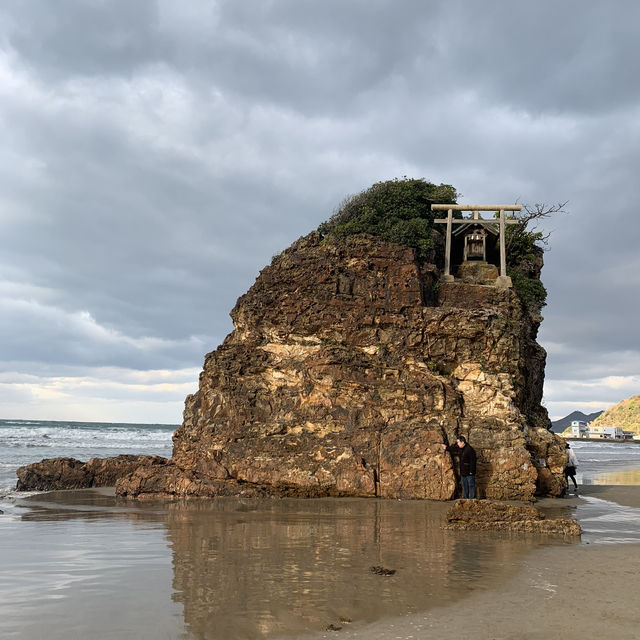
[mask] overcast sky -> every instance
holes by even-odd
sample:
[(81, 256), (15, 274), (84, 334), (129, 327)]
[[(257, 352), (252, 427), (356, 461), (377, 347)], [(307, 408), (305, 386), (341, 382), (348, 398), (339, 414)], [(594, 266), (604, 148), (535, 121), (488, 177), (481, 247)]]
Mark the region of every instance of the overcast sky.
[(5, 0), (0, 11), (0, 418), (179, 423), (186, 395), (195, 391), (203, 359), (232, 329), (228, 313), (273, 255), (326, 219), (343, 198), (381, 180), (405, 176), (452, 184), (463, 194), (460, 203), (568, 202), (568, 214), (550, 220), (551, 241), (542, 278), (550, 292), (539, 339), (548, 352), (545, 404), (554, 420), (576, 409), (591, 413), (640, 392), (640, 252), (640, 142), (640, 4), (635, 1), (361, 0), (135, 0)]

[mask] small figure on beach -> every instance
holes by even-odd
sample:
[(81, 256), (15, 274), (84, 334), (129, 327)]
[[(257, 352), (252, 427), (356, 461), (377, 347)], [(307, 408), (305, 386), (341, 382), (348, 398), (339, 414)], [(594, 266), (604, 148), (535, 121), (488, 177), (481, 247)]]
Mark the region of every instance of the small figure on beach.
[(578, 464), (577, 458), (574, 452), (570, 447), (568, 441), (565, 445), (566, 452), (568, 457), (567, 464), (565, 467), (564, 472), (565, 479), (567, 483), (567, 490), (569, 485), (568, 480), (570, 477), (574, 486), (574, 492), (577, 496), (578, 491), (577, 487), (577, 483), (575, 475)]
[(476, 471), (476, 452), (467, 442), (465, 436), (458, 436), (455, 444), (448, 446), (444, 443), (441, 445), (443, 449), (460, 458), (460, 470), (462, 490), (462, 497), (465, 499), (475, 499), (476, 495), (475, 479)]

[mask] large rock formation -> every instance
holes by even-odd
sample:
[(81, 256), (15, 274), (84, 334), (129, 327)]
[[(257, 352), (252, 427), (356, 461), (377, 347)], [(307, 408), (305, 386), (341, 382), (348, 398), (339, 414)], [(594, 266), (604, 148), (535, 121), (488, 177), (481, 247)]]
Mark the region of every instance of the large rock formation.
[(174, 436), (174, 453), (169, 465), (143, 466), (116, 485), (120, 496), (171, 496), (272, 493), (305, 496), (376, 496), (388, 498), (450, 499), (456, 495), (456, 470), (449, 455), (440, 446), (463, 433), (478, 453), (478, 496), (499, 499), (529, 499), (536, 493), (559, 495), (564, 489), (562, 471), (565, 459), (563, 441), (546, 429), (551, 425), (541, 404), (545, 352), (535, 341), (540, 318), (527, 312), (513, 290), (478, 283), (469, 275), (452, 283), (440, 283), (437, 266), (416, 261), (415, 250), (361, 234), (338, 240), (314, 232), (293, 244), (264, 269), (251, 289), (239, 299), (232, 313), (235, 328), (219, 348), (206, 356), (197, 394), (187, 397), (183, 423)]

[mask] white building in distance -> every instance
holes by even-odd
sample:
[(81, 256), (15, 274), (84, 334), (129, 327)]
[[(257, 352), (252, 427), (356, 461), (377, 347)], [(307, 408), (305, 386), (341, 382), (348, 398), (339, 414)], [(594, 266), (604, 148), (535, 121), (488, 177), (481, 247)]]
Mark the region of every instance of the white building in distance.
[(575, 420), (571, 422), (571, 438), (585, 438), (596, 439), (600, 438), (617, 440), (630, 438), (632, 434), (626, 434), (621, 427), (615, 426), (595, 426), (581, 420)]

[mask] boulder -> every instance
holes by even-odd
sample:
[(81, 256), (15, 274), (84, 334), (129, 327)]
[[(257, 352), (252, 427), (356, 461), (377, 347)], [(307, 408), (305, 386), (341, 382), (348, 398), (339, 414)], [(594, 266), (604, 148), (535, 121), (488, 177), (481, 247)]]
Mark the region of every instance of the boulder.
[(483, 261), (474, 262), (470, 261), (461, 264), (457, 271), (456, 277), (464, 283), (494, 285), (499, 275), (498, 270), (496, 266)]
[(87, 470), (84, 462), (70, 457), (47, 459), (21, 467), (17, 470), (18, 479), (16, 489), (20, 491), (37, 490), (41, 491), (78, 488), (85, 488), (91, 486), (92, 476)]
[(94, 458), (85, 463), (73, 458), (61, 458), (45, 459), (40, 462), (20, 467), (17, 471), (18, 480), (16, 489), (22, 491), (37, 490), (41, 491), (84, 488), (104, 486), (115, 486), (117, 480), (121, 477), (129, 474), (141, 465), (153, 465), (166, 460), (158, 456), (130, 455), (122, 455), (103, 459)]

